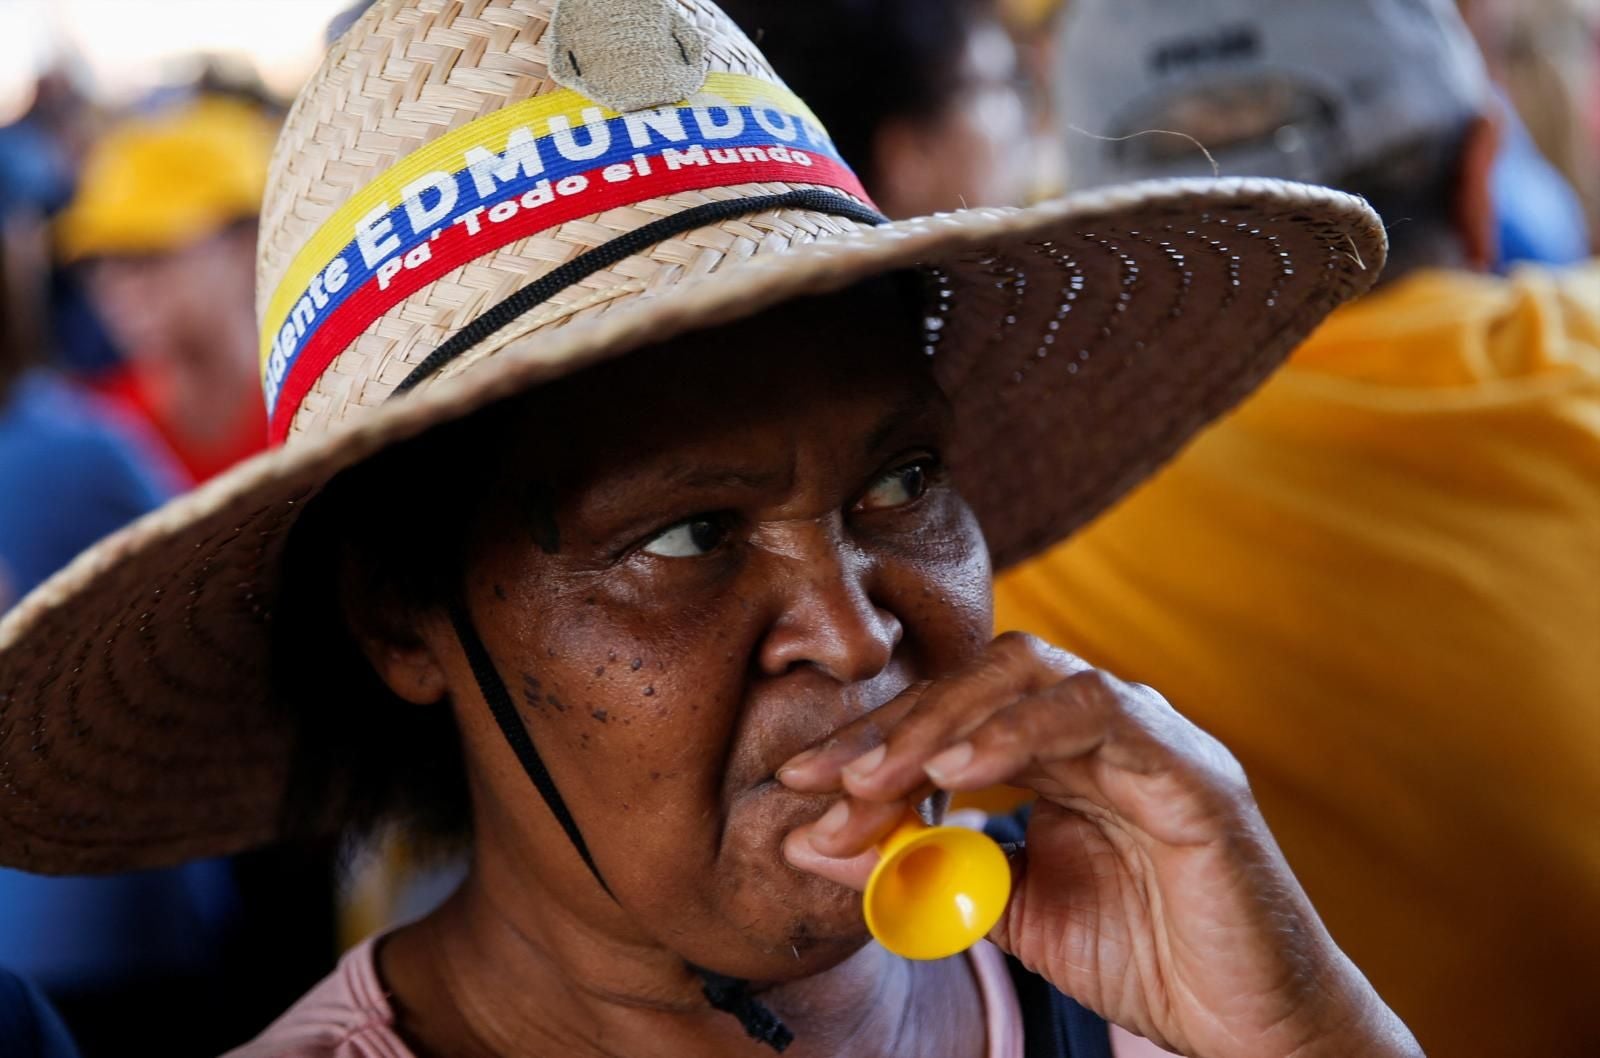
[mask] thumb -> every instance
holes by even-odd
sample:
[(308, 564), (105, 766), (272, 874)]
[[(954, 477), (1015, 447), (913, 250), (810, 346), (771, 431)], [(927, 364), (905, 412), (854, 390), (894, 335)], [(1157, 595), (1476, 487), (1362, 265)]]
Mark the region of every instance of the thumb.
[(872, 849), (848, 859), (839, 859), (821, 855), (810, 842), (810, 824), (794, 829), (783, 842), (783, 853), (788, 863), (795, 868), (858, 891), (864, 891), (868, 879), (879, 858), (876, 850)]

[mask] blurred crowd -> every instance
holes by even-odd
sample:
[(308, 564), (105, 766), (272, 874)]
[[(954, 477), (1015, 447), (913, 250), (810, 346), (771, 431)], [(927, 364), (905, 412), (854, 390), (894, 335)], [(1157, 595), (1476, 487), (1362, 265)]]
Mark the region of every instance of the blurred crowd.
[[(1417, 5), (1371, 0), (720, 0), (835, 137), (883, 212), (898, 218), (964, 207), (1005, 206), (1144, 177), (1267, 175), (1321, 183), (1367, 196), (1387, 222), (1394, 253), (1378, 291), (1337, 314), (1257, 397), (1084, 535), (1000, 581), (999, 625), (1046, 635), (1122, 676), (1152, 684), (1239, 755), (1286, 854), (1336, 937), (1433, 1054), (1600, 1054), (1600, 392), (1600, 275), (1589, 262), (1600, 225), (1600, 11), (1585, 0), (1462, 0), (1460, 22), (1417, 16)], [(60, 72), (41, 77), (30, 109), (0, 132), (0, 611), (94, 541), (264, 448), (253, 271), (259, 207), (283, 106), (239, 69), (215, 66), (197, 80), (109, 109)], [(190, 1026), (167, 1054), (212, 1054), (244, 1040), (330, 969), (341, 946), (426, 906), (450, 886), (450, 866), (417, 865), (403, 840), (378, 850), (292, 848), (127, 877), (48, 879), (0, 871), (0, 964), (42, 987), (87, 1056), (112, 1054), (143, 1025)], [(1398, 81), (1410, 108), (1370, 106)]]

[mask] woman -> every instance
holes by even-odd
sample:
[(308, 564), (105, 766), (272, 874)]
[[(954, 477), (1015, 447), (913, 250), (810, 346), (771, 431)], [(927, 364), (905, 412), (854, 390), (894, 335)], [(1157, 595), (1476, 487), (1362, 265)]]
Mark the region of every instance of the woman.
[[(291, 116), (264, 215), (260, 274), (267, 401), (281, 447), (107, 542), (21, 604), (0, 628), (0, 851), (34, 870), (105, 869), (229, 850), (287, 835), (390, 821), (470, 844), (471, 870), (457, 895), (426, 919), (366, 945), (240, 1055), (753, 1055), (1106, 1055), (1108, 1019), (1186, 1055), (1418, 1054), (1407, 1032), (1333, 944), (1281, 861), (1229, 754), (1158, 699), (1032, 639), (989, 640), (990, 574), (1081, 525), (1263, 377), (1331, 306), (1365, 288), (1383, 243), (1370, 210), (1334, 192), (1268, 183), (1167, 184), (1049, 205), (884, 226), (821, 130), (720, 12), (700, 0), (508, 0), (464, 7), (402, 0), (370, 11), (335, 49)], [(960, 959), (912, 964), (868, 943), (856, 895), (876, 842), (910, 804), (935, 817), (945, 793), (999, 782), (1038, 793), (1012, 899), (991, 939)]]

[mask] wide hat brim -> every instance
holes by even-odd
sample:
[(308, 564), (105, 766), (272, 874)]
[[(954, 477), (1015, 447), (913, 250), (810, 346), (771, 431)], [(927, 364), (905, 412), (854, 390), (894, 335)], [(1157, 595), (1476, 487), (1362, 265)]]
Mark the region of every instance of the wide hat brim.
[(957, 410), (957, 437), (947, 458), (1001, 569), (1058, 542), (1110, 505), (1263, 381), (1333, 308), (1370, 288), (1383, 264), (1386, 242), (1379, 219), (1362, 201), (1331, 190), (1266, 180), (1161, 181), (1082, 194), (1024, 210), (978, 210), (907, 221), (825, 238), (687, 282), (594, 320), (529, 335), (510, 328), (437, 380), (323, 434), (298, 437), (150, 514), (86, 552), (0, 619), (0, 863), (42, 873), (91, 873), (151, 867), (246, 849), (278, 839), (293, 740), (284, 709), (269, 699), (271, 624), (285, 542), (303, 507), (333, 476), (392, 444), (532, 386), (677, 335), (746, 317), (787, 299), (835, 291), (875, 275), (920, 265), (943, 277), (930, 351), (936, 376)]

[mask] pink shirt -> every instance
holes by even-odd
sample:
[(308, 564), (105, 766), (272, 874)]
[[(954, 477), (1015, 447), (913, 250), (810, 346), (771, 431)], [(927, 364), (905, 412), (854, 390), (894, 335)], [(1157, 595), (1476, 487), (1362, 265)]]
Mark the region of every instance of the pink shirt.
[[(416, 1058), (394, 1030), (394, 1012), (375, 969), (375, 937), (354, 948), (343, 957), (334, 971), (253, 1041), (230, 1053), (224, 1058)], [(985, 1006), (988, 1043), (987, 1058), (1023, 1058), (1021, 1010), (1001, 952), (985, 941), (967, 953)]]

